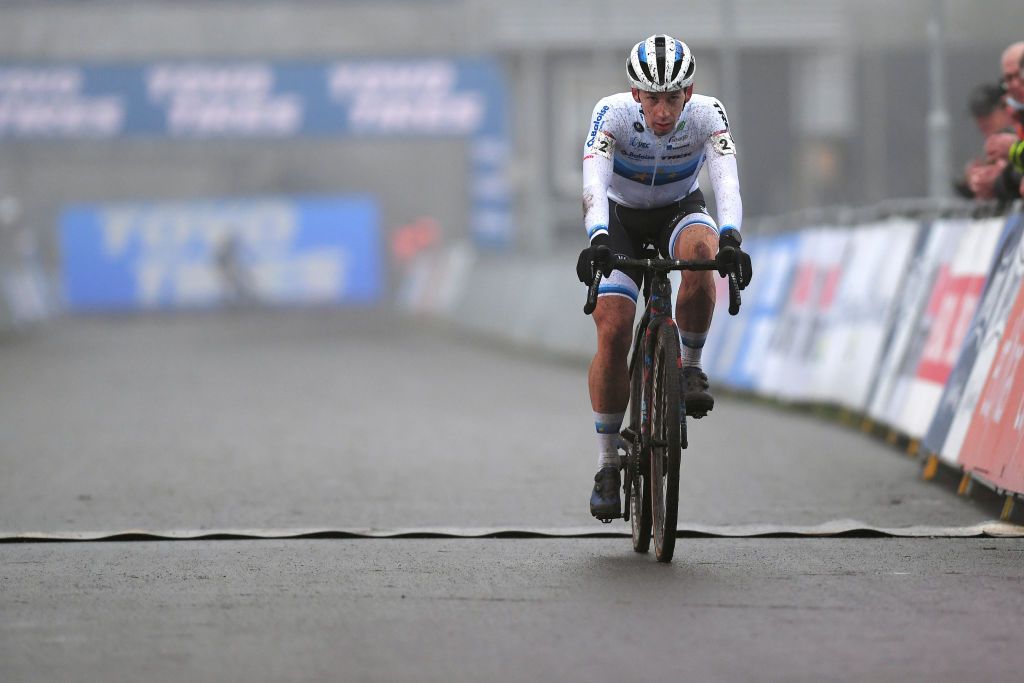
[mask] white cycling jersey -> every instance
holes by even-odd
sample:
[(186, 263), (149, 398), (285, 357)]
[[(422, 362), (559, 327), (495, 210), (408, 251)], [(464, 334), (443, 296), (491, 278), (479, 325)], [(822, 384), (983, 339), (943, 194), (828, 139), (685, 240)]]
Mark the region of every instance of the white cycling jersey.
[(698, 188), (698, 175), (706, 160), (718, 210), (718, 226), (740, 230), (742, 212), (734, 144), (724, 108), (716, 98), (694, 94), (684, 107), (672, 133), (657, 137), (646, 125), (640, 103), (635, 101), (629, 91), (602, 98), (596, 105), (584, 148), (583, 166), (584, 186), (583, 200), (585, 225), (590, 239), (608, 231), (609, 198), (626, 207), (645, 209), (665, 206), (681, 199)]

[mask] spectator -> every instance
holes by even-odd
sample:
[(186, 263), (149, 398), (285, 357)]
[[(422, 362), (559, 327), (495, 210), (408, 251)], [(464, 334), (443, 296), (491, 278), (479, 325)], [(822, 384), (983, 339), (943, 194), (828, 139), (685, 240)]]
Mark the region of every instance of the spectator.
[(986, 162), (970, 166), (967, 172), (967, 186), (976, 198), (1008, 201), (1021, 196), (1022, 169), (1009, 162), (1013, 151), (1015, 160), (1020, 157), (1018, 143), (1024, 135), (1024, 79), (1021, 74), (1024, 63), (1024, 40), (1010, 45), (1004, 52), (1001, 59), (1002, 78), (1001, 83), (1006, 92), (1007, 109), (1016, 128), (1016, 132), (1004, 133), (998, 132), (988, 136), (985, 143)]
[[(1006, 102), (1004, 89), (1001, 83), (990, 84), (986, 83), (976, 86), (972, 92), (969, 101), (968, 110), (977, 128), (984, 138), (1000, 133), (1011, 132), (1013, 128), (1013, 121)], [(954, 188), (958, 195), (967, 198), (973, 198), (974, 194), (968, 185), (967, 179), (973, 169), (987, 162), (975, 159), (970, 161), (965, 167), (964, 175), (954, 182)]]
[(972, 92), (969, 102), (969, 111), (980, 133), (986, 138), (994, 134), (1012, 131), (1014, 121), (1008, 108), (1002, 83), (994, 84), (985, 83), (977, 86)]
[[(1017, 126), (1016, 133), (1017, 137), (1010, 146), (1007, 153), (1007, 158), (1014, 171), (1020, 176), (1024, 176), (1024, 52), (1018, 62), (1016, 75), (1009, 73), (1004, 74), (1004, 84), (1007, 90), (1007, 98), (1009, 106), (1013, 108)], [(1024, 187), (1024, 179), (1022, 177), (1020, 187)], [(1019, 194), (1024, 197), (1024, 190)]]

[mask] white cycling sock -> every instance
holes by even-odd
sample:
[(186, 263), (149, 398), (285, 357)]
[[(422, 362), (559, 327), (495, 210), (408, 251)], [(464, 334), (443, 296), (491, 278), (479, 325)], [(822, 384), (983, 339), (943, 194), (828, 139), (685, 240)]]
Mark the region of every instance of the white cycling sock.
[(620, 457), (618, 451), (620, 437), (619, 431), (626, 412), (612, 413), (602, 413), (594, 412), (595, 426), (597, 433), (599, 448), (599, 467), (611, 466), (618, 469), (620, 465)]
[(701, 367), (701, 362), (702, 350), (707, 337), (707, 333), (692, 333), (679, 330), (681, 349), (682, 367)]

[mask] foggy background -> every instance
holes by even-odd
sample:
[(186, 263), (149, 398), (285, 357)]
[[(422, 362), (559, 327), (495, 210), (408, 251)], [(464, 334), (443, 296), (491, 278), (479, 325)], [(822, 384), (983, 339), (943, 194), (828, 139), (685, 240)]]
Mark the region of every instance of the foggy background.
[[(294, 62), (341, 59), (491, 58), (500, 66), (510, 131), (501, 173), (512, 208), (505, 246), (529, 251), (582, 242), (580, 149), (594, 102), (602, 96), (627, 89), (622, 66), (628, 47), (653, 32), (666, 32), (689, 43), (697, 59), (696, 91), (721, 98), (729, 113), (739, 148), (740, 179), (747, 220), (808, 207), (869, 204), (888, 198), (925, 196), (928, 192), (929, 112), (928, 20), (937, 10), (944, 14), (945, 85), (951, 147), (950, 178), (979, 150), (981, 140), (965, 110), (970, 87), (997, 79), (1000, 50), (1021, 36), (1024, 6), (1014, 1), (753, 0), (627, 3), (598, 0), (492, 2), (477, 0), (274, 1), (7, 1), (0, 5), (0, 66), (63, 64), (143, 64), (163, 60)], [(161, 135), (89, 140), (76, 136), (22, 138), (0, 134), (0, 194), (18, 200), (18, 222), (36, 232), (47, 268), (57, 268), (60, 256), (54, 230), (63, 207), (73, 203), (368, 193), (378, 202), (383, 243), (404, 227), (427, 224), (444, 243), (473, 235), (468, 194), (472, 176), (465, 136), (290, 136), (283, 139), (176, 139)]]

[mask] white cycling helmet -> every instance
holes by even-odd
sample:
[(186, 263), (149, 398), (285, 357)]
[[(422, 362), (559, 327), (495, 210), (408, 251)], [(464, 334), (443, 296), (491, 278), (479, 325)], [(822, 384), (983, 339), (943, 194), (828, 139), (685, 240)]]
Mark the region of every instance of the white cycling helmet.
[(666, 92), (680, 90), (692, 84), (694, 79), (695, 63), (692, 53), (686, 44), (664, 34), (656, 34), (634, 45), (627, 59), (627, 75), (632, 87), (649, 92)]

